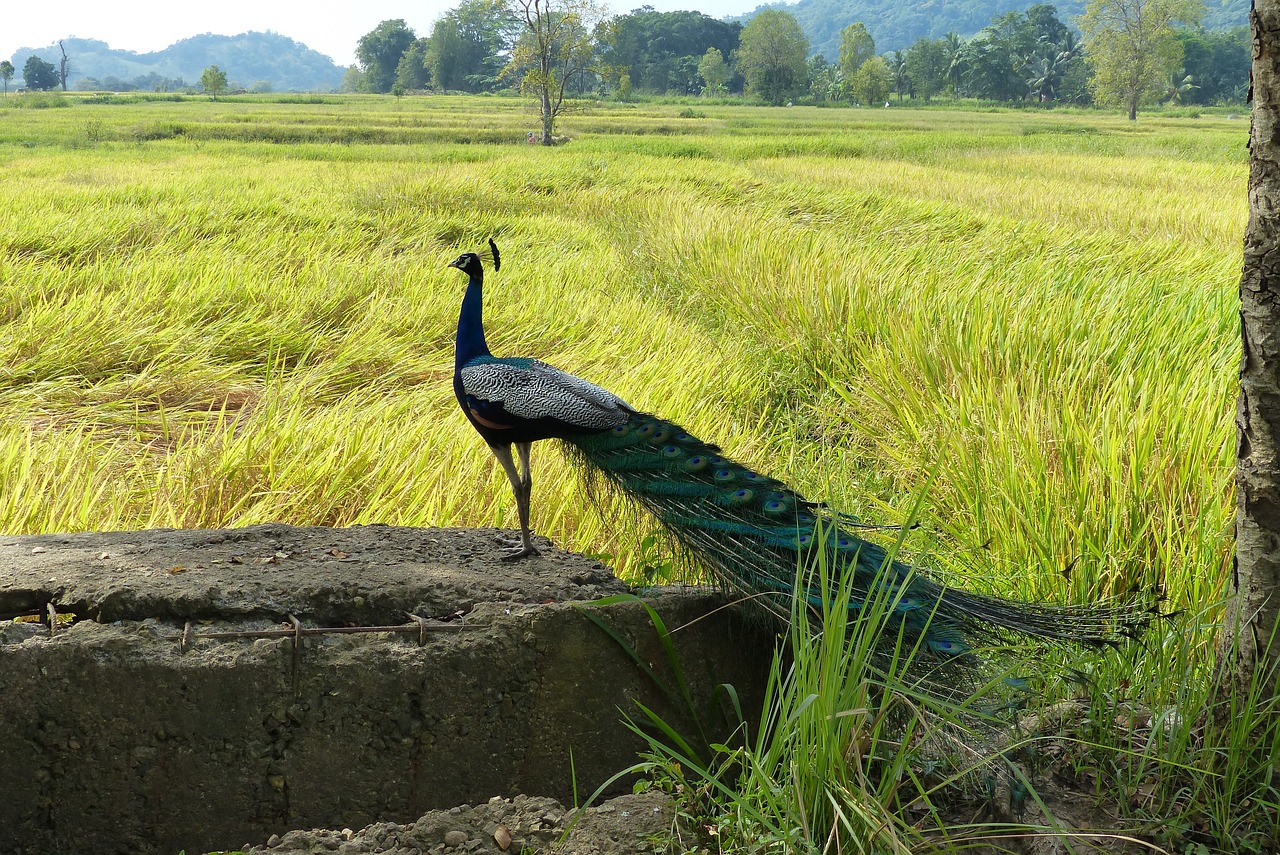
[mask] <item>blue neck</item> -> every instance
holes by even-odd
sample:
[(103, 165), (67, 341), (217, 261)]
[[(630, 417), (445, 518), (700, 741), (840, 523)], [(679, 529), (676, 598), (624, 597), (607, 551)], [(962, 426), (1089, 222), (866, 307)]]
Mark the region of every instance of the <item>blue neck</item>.
[(455, 371), (460, 371), (465, 364), (476, 357), (491, 355), (484, 336), (482, 310), (482, 278), (471, 276), (462, 304), (457, 329), (455, 347)]

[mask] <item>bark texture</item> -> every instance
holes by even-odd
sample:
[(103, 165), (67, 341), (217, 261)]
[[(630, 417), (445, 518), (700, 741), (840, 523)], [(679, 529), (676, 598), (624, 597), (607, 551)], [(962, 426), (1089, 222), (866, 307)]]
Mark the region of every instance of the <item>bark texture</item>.
[(1280, 414), (1280, 0), (1256, 0), (1251, 15), (1253, 42), (1252, 91), (1253, 109), (1250, 141), (1249, 218), (1244, 245), (1244, 265), (1240, 284), (1242, 349), (1238, 422), (1236, 553), (1231, 582), (1235, 594), (1228, 607), (1222, 641), (1223, 675), (1236, 688), (1246, 688), (1259, 669), (1274, 669), (1280, 656), (1280, 644), (1271, 644), (1280, 616)]

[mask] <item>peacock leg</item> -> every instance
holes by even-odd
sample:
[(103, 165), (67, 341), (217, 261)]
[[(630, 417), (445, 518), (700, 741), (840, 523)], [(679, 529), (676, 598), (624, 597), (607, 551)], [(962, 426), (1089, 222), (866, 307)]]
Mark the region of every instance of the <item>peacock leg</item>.
[(529, 556), (537, 556), (539, 552), (532, 542), (529, 523), (530, 509), (531, 480), (528, 473), (529, 443), (520, 443), (517, 447), (520, 452), (521, 461), (525, 466), (525, 474), (523, 479), (518, 471), (512, 453), (511, 444), (490, 447), (501, 465), (512, 487), (516, 500), (521, 529), (521, 538), (515, 551), (503, 556), (507, 560), (519, 559)]
[(526, 511), (531, 507), (531, 493), (532, 485), (530, 460), (531, 460), (531, 443), (525, 442), (514, 444), (521, 468), (521, 487), (523, 492)]

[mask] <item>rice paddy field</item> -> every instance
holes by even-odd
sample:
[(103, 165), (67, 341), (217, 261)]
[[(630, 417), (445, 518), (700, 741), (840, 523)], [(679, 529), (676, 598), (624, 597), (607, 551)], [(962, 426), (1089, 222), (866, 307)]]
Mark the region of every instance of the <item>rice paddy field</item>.
[[(1238, 839), (1260, 852), (1275, 824), (1275, 794), (1242, 755), (1259, 744), (1244, 722), (1221, 734), (1194, 720), (1208, 701), (1214, 634), (1230, 563), (1239, 276), (1246, 207), (1248, 118), (1141, 115), (1136, 124), (1106, 113), (754, 107), (692, 104), (587, 104), (559, 125), (569, 142), (551, 149), (523, 144), (537, 117), (515, 98), (254, 97), (216, 101), (52, 98), (45, 109), (0, 105), (0, 531), (19, 533), (257, 524), (515, 525), (515, 506), (501, 471), (458, 411), (451, 387), (453, 332), (465, 279), (444, 264), (494, 235), (505, 264), (486, 280), (486, 321), (494, 354), (538, 356), (683, 425), (751, 465), (871, 522), (896, 524), (920, 509), (905, 547), (913, 560), (969, 587), (1024, 598), (1076, 601), (1160, 586), (1180, 616), (1158, 625), (1144, 653), (1102, 668), (1094, 704), (1130, 703), (1166, 717), (1139, 742), (1102, 722), (1073, 761), (1086, 789), (1111, 792), (1129, 816), (1190, 817), (1163, 846)], [(645, 520), (590, 501), (558, 453), (535, 447), (534, 529), (566, 548), (612, 556), (621, 571), (641, 579), (654, 563)], [(1121, 760), (1096, 760), (1105, 743)]]

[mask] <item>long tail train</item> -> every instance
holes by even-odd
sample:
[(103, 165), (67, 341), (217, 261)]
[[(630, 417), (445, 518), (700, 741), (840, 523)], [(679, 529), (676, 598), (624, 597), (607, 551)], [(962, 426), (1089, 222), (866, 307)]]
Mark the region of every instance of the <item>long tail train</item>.
[(891, 629), (900, 631), (905, 641), (950, 662), (967, 658), (976, 645), (1007, 640), (1017, 636), (1094, 646), (1110, 646), (1139, 635), (1156, 615), (1150, 608), (1121, 605), (1071, 606), (1015, 601), (973, 593), (940, 584), (909, 565), (889, 558), (884, 547), (853, 534), (844, 518), (820, 505), (803, 499), (783, 482), (756, 472), (722, 455), (717, 447), (695, 437), (675, 423), (637, 412), (624, 424), (601, 433), (563, 437), (568, 455), (585, 469), (589, 477), (602, 478), (653, 515), (673, 539), (730, 588), (750, 597), (785, 619), (791, 614), (793, 590), (798, 578), (806, 580), (805, 599), (817, 612), (832, 595), (818, 583), (817, 559), (824, 558), (830, 579), (843, 573), (852, 580), (849, 609), (858, 609), (878, 592), (889, 594)]

